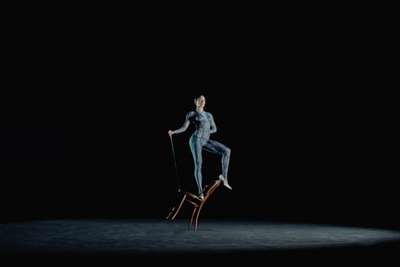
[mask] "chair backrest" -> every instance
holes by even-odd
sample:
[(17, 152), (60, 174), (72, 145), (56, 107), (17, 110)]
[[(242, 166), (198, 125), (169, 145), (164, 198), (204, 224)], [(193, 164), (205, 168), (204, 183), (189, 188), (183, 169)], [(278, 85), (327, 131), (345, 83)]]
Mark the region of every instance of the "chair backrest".
[(211, 182), (205, 187), (206, 191), (204, 195), (204, 201), (211, 195), (220, 184), (223, 181), (219, 180), (216, 180)]

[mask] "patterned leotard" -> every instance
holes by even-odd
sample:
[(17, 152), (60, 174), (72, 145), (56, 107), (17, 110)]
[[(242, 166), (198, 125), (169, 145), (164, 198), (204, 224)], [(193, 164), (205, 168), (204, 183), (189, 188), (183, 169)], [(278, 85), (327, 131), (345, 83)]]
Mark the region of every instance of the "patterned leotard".
[(174, 131), (174, 134), (178, 134), (186, 131), (189, 126), (191, 121), (195, 124), (196, 130), (191, 137), (189, 141), (189, 145), (192, 153), (195, 165), (195, 177), (199, 190), (199, 194), (203, 193), (202, 184), (202, 174), (201, 170), (202, 166), (202, 149), (212, 153), (222, 155), (222, 173), (223, 177), (227, 180), (229, 163), (230, 159), (231, 150), (227, 147), (220, 143), (209, 139), (211, 134), (215, 133), (217, 129), (213, 116), (208, 112), (192, 111), (187, 114), (185, 122), (183, 126), (179, 129)]

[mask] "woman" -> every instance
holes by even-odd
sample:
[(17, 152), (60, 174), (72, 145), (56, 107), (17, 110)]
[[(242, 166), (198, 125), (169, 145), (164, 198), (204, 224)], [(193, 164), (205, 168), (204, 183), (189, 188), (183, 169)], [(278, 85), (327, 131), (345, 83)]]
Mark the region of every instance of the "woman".
[(215, 133), (217, 130), (213, 117), (210, 112), (205, 112), (204, 109), (206, 102), (206, 98), (202, 95), (199, 97), (195, 98), (196, 110), (188, 113), (184, 124), (180, 129), (173, 131), (170, 130), (168, 133), (170, 137), (174, 134), (178, 134), (187, 130), (191, 121), (195, 124), (196, 130), (191, 137), (189, 143), (195, 165), (195, 177), (199, 191), (199, 198), (204, 199), (202, 184), (202, 174), (201, 170), (202, 166), (202, 151), (203, 149), (209, 152), (222, 155), (222, 173), (218, 179), (222, 180), (225, 187), (232, 189), (229, 185), (227, 176), (230, 158), (231, 150), (222, 144), (218, 142), (210, 140), (210, 134)]

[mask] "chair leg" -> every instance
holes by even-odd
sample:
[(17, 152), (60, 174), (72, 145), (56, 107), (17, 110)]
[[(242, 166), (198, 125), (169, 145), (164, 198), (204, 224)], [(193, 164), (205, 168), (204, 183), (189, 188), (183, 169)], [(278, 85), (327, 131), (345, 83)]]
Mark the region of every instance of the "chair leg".
[(197, 207), (194, 207), (193, 213), (191, 218), (188, 230), (190, 230), (192, 225), (193, 219), (197, 209)]
[(203, 206), (204, 202), (200, 205), (198, 212), (197, 213), (195, 224), (195, 231), (197, 231), (197, 228), (199, 215)]
[(166, 218), (168, 220), (174, 211), (175, 209), (175, 208), (174, 206), (172, 210)]
[(185, 194), (180, 204), (173, 217), (172, 216), (172, 220), (174, 220), (181, 208), (185, 200), (187, 195)]

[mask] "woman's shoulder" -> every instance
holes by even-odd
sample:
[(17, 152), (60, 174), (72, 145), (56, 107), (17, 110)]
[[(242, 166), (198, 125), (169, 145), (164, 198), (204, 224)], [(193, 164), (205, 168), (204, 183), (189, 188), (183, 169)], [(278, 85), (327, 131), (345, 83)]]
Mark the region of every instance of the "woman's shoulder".
[(195, 111), (189, 111), (186, 116), (189, 118), (190, 117), (197, 115)]

